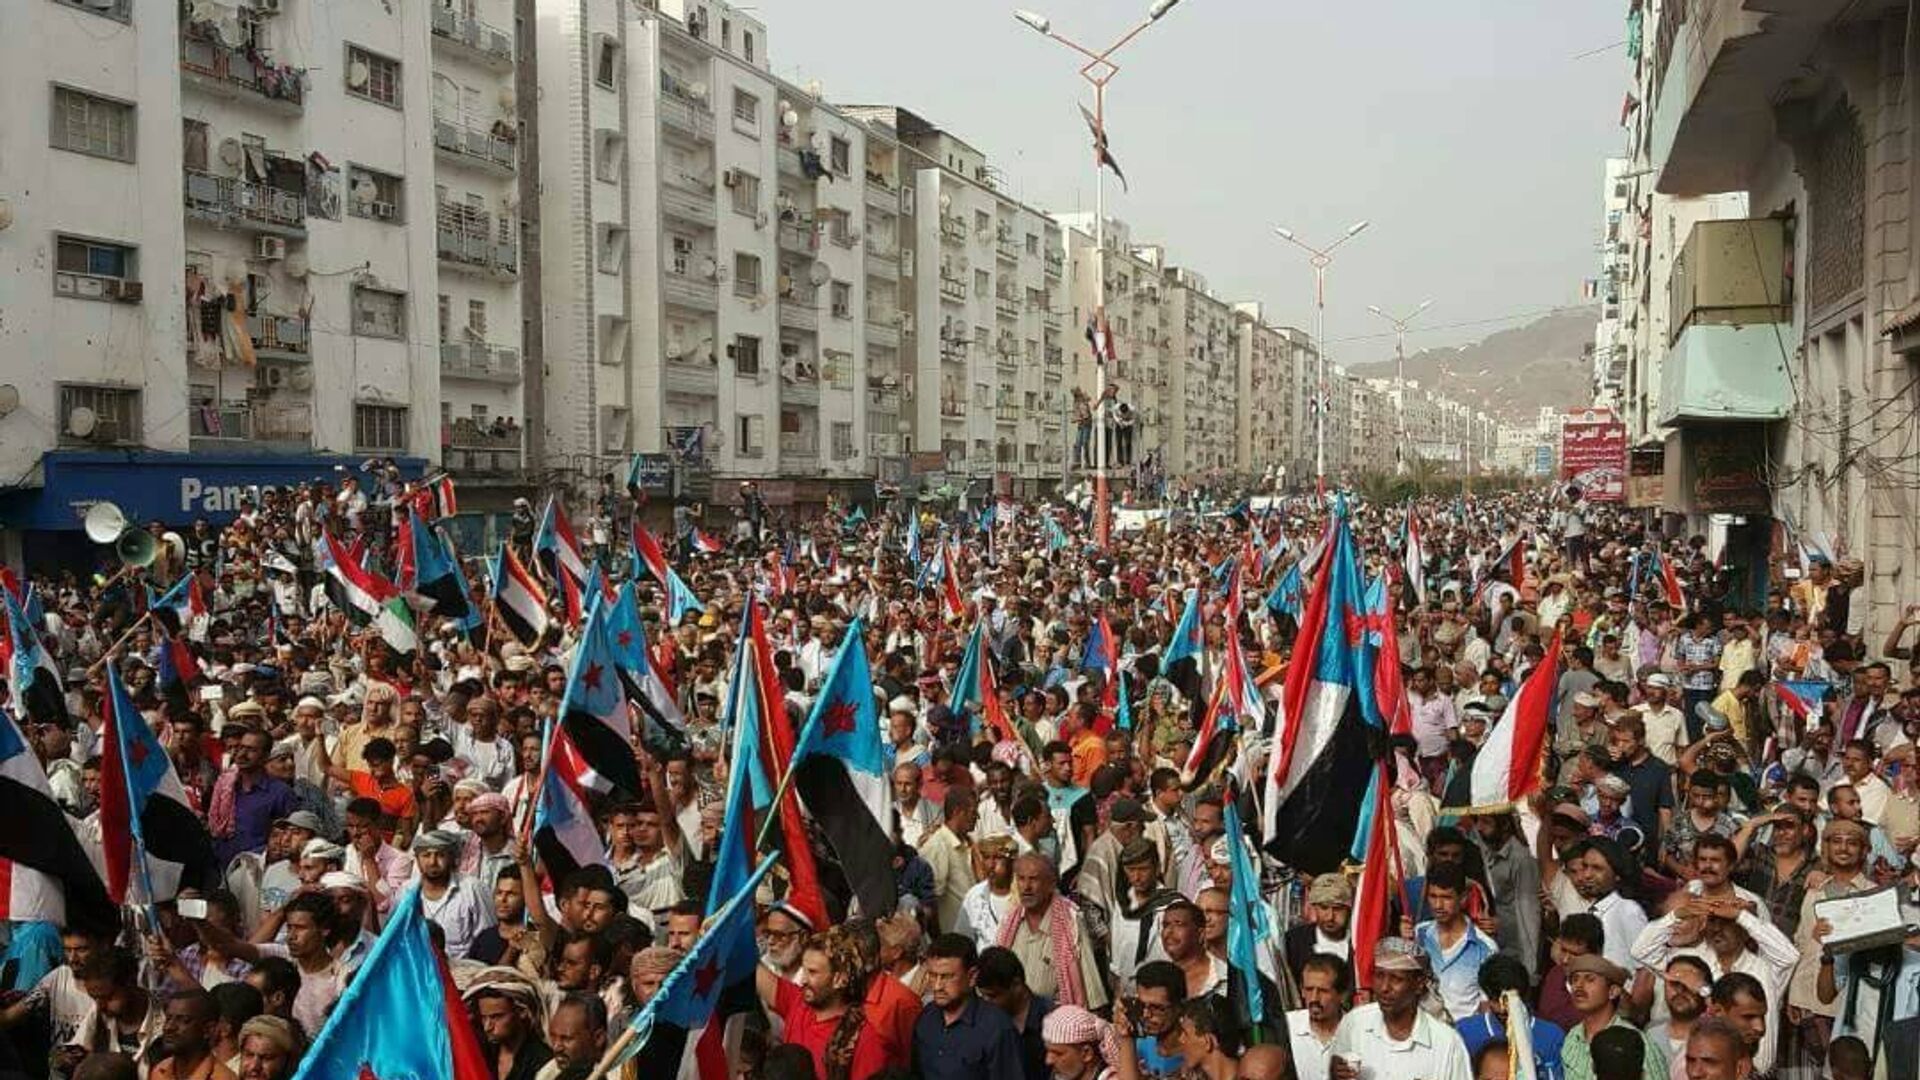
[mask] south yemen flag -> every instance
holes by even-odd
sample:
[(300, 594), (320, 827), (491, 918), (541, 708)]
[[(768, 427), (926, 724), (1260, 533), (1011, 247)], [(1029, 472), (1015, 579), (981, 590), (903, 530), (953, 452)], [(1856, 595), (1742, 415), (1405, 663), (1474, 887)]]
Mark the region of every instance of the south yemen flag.
[(508, 544), (503, 541), (491, 568), (491, 588), (495, 611), (521, 644), (532, 646), (547, 632), (550, 623), (545, 592), (534, 577), (514, 554)]
[(204, 819), (192, 808), (172, 762), (145, 718), (134, 708), (114, 664), (107, 664), (106, 728), (101, 741), (101, 775), (98, 826), (108, 893), (117, 904), (127, 902), (133, 885), (139, 885), (138, 898), (148, 903), (172, 899), (182, 886), (202, 888), (219, 878), (220, 869)]
[(639, 765), (632, 748), (632, 732), (627, 697), (608, 632), (607, 614), (611, 605), (596, 601), (591, 607), (573, 657), (560, 708), (561, 723), (591, 770), (631, 797), (642, 793)]
[(1365, 791), (1372, 763), (1369, 730), (1384, 732), (1383, 720), (1375, 703), (1362, 595), (1354, 544), (1344, 510), (1336, 510), (1332, 539), (1304, 611), (1285, 682), (1266, 784), (1265, 837), (1274, 856), (1301, 872), (1316, 874), (1337, 870), (1346, 857), (1362, 809), (1354, 794)]
[(367, 569), (335, 540), (330, 532), (323, 532), (316, 554), (327, 575), (327, 590), (330, 598), (356, 626), (373, 626), (396, 653), (409, 654), (418, 648), (418, 640), (411, 613), (397, 587), (380, 575)]
[(562, 725), (554, 725), (545, 757), (545, 771), (539, 782), (532, 829), (533, 846), (552, 881), (561, 882), (582, 867), (607, 864), (607, 850), (589, 812), (588, 792), (595, 784), (591, 770)]
[(1547, 743), (1563, 645), (1561, 633), (1556, 632), (1542, 662), (1530, 672), (1479, 750), (1471, 767), (1469, 806), (1455, 811), (1502, 812), (1542, 787), (1542, 762)]
[(57, 669), (41, 643), (38, 632), (9, 590), (0, 589), (0, 615), (4, 615), (7, 663), (0, 671), (9, 681), (10, 706), (17, 717), (43, 723), (56, 723), (67, 727), (69, 722), (65, 694)]
[(117, 930), (121, 915), (106, 891), (100, 873), (68, 817), (52, 795), (44, 768), (13, 718), (0, 711), (0, 822), (0, 862), (5, 868), (6, 903), (13, 911), (42, 911), (41, 915), (6, 913), (9, 920), (43, 919), (68, 926)]
[(864, 913), (877, 916), (894, 912), (897, 896), (891, 842), (893, 798), (870, 668), (863, 643), (861, 619), (853, 620), (826, 681), (794, 746), (794, 782), (802, 801), (838, 857), (852, 893)]
[(491, 1060), (482, 1051), (474, 1027), (443, 957), (433, 945), (421, 904), (420, 887), (416, 884), (402, 896), (386, 926), (300, 1061), (294, 1080), (491, 1080)]

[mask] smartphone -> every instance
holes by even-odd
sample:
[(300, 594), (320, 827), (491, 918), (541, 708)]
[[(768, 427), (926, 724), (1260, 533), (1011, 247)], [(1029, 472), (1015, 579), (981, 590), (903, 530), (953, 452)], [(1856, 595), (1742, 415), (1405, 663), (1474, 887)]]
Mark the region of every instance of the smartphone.
[(204, 920), (208, 913), (208, 905), (204, 899), (190, 898), (178, 899), (176, 904), (177, 912), (182, 918), (194, 920)]

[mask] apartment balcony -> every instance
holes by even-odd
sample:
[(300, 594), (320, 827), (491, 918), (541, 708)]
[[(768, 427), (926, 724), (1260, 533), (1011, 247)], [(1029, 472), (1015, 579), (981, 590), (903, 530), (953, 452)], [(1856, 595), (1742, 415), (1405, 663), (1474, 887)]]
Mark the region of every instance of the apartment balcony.
[(890, 281), (897, 280), (900, 276), (900, 259), (898, 249), (868, 239), (866, 246), (866, 271), (871, 276)]
[(491, 127), (482, 129), (436, 115), (434, 119), (435, 150), (441, 159), (458, 164), (469, 165), (502, 175), (510, 175), (517, 170), (517, 142), (513, 126), (505, 121), (497, 121)]
[(964, 367), (968, 359), (969, 347), (966, 342), (958, 341), (942, 340), (940, 344), (940, 359), (942, 363), (949, 363)]
[(812, 432), (780, 432), (779, 447), (783, 462), (789, 461), (803, 465), (808, 462), (817, 465), (819, 454), (818, 435)]
[(966, 412), (965, 404), (963, 400), (942, 398), (939, 405), (939, 414), (944, 419), (964, 419)]
[(1020, 311), (1020, 302), (1016, 297), (1002, 293), (996, 293), (995, 299), (997, 312), (1000, 317), (1008, 319), (1018, 319)]
[(889, 348), (899, 348), (901, 337), (898, 325), (889, 319), (876, 317), (870, 314), (866, 321), (865, 338), (868, 344)]
[(781, 291), (778, 304), (779, 320), (783, 327), (806, 331), (818, 331), (817, 290), (806, 286), (790, 285)]
[(493, 215), (458, 203), (441, 202), (436, 211), (438, 256), (444, 267), (454, 271), (506, 280), (518, 277), (518, 247), (512, 223), (504, 218), (495, 223)]
[(184, 172), (184, 202), (186, 217), (222, 228), (298, 239), (306, 236), (306, 200), (303, 192), (278, 188), (265, 184), (187, 168)]
[(313, 445), (310, 402), (299, 400), (283, 403), (267, 400), (256, 403), (228, 403), (200, 402), (189, 407), (189, 449), (198, 452), (230, 452), (239, 451), (275, 454), (309, 453)]
[(461, 56), (498, 71), (511, 71), (515, 62), (514, 38), (510, 32), (493, 26), (448, 7), (436, 6), (432, 10), (431, 34), (434, 48)]
[(1793, 84), (1814, 67), (1813, 54), (1826, 47), (1822, 32), (1858, 5), (1842, 0), (1796, 0), (1792, 3), (1759, 4), (1746, 0), (1695, 0), (1662, 4), (1659, 23), (1652, 28), (1649, 57), (1657, 84), (1654, 100), (1643, 107), (1652, 109), (1648, 147), (1649, 159), (1660, 164), (1655, 189), (1666, 194), (1691, 195), (1746, 189), (1750, 168), (1764, 156), (1775, 139), (1778, 110)]
[(714, 137), (714, 116), (709, 103), (689, 86), (672, 75), (663, 72), (661, 76), (661, 94), (658, 100), (659, 119), (665, 128), (676, 131), (697, 141), (711, 143)]
[(996, 254), (999, 259), (1011, 262), (1017, 262), (1020, 254), (1020, 246), (1018, 241), (1009, 234), (996, 236)]
[(310, 360), (308, 321), (302, 318), (264, 314), (248, 315), (246, 322), (257, 359), (266, 360)]
[(1785, 419), (1790, 413), (1794, 396), (1786, 365), (1791, 362), (1782, 343), (1791, 337), (1791, 309), (1782, 303), (1786, 237), (1782, 220), (1770, 218), (1696, 222), (1671, 269), (1668, 300), (1673, 337), (1661, 369), (1660, 424), (1671, 427), (1691, 421), (1769, 421)]
[(899, 194), (897, 188), (883, 179), (878, 178), (876, 173), (868, 172), (865, 191), (865, 201), (869, 207), (879, 212), (893, 214), (899, 211)]
[(1049, 369), (1056, 369), (1064, 366), (1064, 348), (1058, 345), (1046, 345), (1043, 349), (1043, 356), (1045, 367)]
[(964, 302), (968, 295), (968, 285), (964, 280), (941, 273), (939, 289), (943, 298), (956, 301)]
[(442, 378), (446, 379), (503, 384), (519, 383), (521, 376), (520, 351), (516, 348), (495, 345), (482, 341), (451, 341), (442, 343), (440, 366)]
[(705, 397), (718, 396), (718, 366), (716, 361), (701, 359), (669, 359), (662, 364), (664, 390), (669, 393)]
[(1017, 403), (1007, 402), (995, 404), (995, 417), (996, 423), (1010, 425), (1016, 423), (1020, 417), (1020, 407)]
[(819, 244), (818, 232), (810, 221), (783, 220), (778, 225), (777, 234), (779, 248), (784, 251), (812, 256), (817, 252)]
[(1057, 331), (1063, 328), (1064, 320), (1064, 313), (1050, 309), (1045, 309), (1042, 315), (1043, 324), (1047, 329)]
[(796, 375), (782, 374), (779, 399), (783, 405), (804, 406), (818, 406), (820, 399), (820, 385), (817, 376), (808, 374)]
[(304, 108), (305, 70), (276, 64), (250, 56), (247, 50), (224, 44), (212, 22), (185, 22), (180, 30), (180, 65), (184, 82), (214, 96), (236, 101), (249, 102), (286, 114), (298, 115)]
[(1058, 278), (1063, 274), (1064, 255), (1048, 249), (1043, 256), (1045, 275), (1051, 278)]
[(497, 434), (489, 428), (482, 428), (470, 419), (456, 419), (445, 433), (442, 451), (442, 464), (451, 472), (463, 474), (496, 475), (518, 472), (523, 465), (522, 430), (516, 426), (512, 430)]
[(661, 293), (666, 303), (685, 308), (708, 312), (716, 311), (718, 290), (716, 282), (691, 270), (681, 271), (668, 266), (661, 276)]
[(781, 144), (775, 148), (776, 164), (779, 174), (799, 178), (806, 178), (801, 162), (799, 149), (793, 145)]
[(665, 176), (659, 188), (661, 210), (668, 216), (693, 224), (709, 228), (713, 227), (716, 216), (716, 201), (711, 186), (701, 186), (693, 178), (677, 175)]
[(964, 219), (957, 215), (942, 213), (939, 219), (939, 231), (943, 240), (959, 244), (966, 244), (968, 232)]
[(867, 404), (870, 410), (886, 413), (898, 413), (902, 402), (902, 394), (898, 388), (880, 387), (870, 387), (867, 393)]

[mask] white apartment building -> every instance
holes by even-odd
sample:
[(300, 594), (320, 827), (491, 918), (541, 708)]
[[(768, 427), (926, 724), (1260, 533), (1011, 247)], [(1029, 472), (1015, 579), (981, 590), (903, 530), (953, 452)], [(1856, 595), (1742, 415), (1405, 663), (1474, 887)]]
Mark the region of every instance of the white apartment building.
[[(124, 458), (120, 476), (151, 475), (120, 493), (136, 512), (171, 517), (231, 514), (233, 499), (153, 503), (156, 490), (224, 491), (238, 483), (293, 482), (331, 472), (332, 455), (389, 455), (452, 468), (495, 475), (517, 475), (524, 432), (518, 261), (517, 38), (512, 0), (393, 5), (359, 0), (24, 0), (9, 6), (0, 52), (20, 100), (15, 122), (0, 128), (1, 309), (8, 313), (0, 377), (20, 402), (0, 424), (0, 468), (25, 479), (14, 497), (72, 502), (58, 454), (104, 450), (195, 451), (196, 459)], [(41, 530), (71, 529), (71, 513), (14, 508), (13, 518)], [(470, 426), (489, 441), (461, 447), (459, 433)]]
[[(1136, 416), (1131, 459), (1137, 462), (1156, 452), (1165, 457), (1171, 434), (1171, 341), (1167, 319), (1168, 292), (1164, 286), (1164, 250), (1156, 246), (1135, 244), (1127, 223), (1109, 216), (1104, 227), (1106, 246), (1101, 260), (1106, 279), (1105, 301), (1108, 325), (1114, 341), (1115, 358), (1106, 375), (1118, 389), (1118, 400), (1130, 404)], [(1094, 216), (1089, 213), (1056, 214), (1056, 219), (1064, 228), (1071, 302), (1068, 323), (1071, 334), (1071, 384), (1086, 394), (1090, 403), (1097, 398), (1096, 372), (1091, 349), (1085, 341), (1085, 328), (1100, 303), (1099, 274), (1095, 268)], [(1087, 452), (1090, 462), (1096, 447), (1091, 440)]]
[(1203, 277), (1188, 268), (1167, 268), (1163, 280), (1167, 295), (1167, 324), (1170, 341), (1169, 434), (1166, 468), (1169, 474), (1195, 476), (1214, 471), (1231, 471), (1236, 465), (1236, 414), (1237, 350), (1234, 308), (1210, 293)]
[(1632, 245), (1630, 235), (1636, 223), (1629, 215), (1631, 186), (1627, 176), (1631, 163), (1625, 158), (1607, 158), (1604, 164), (1601, 237), (1596, 245), (1599, 256), (1593, 291), (1600, 306), (1592, 351), (1591, 391), (1595, 407), (1615, 407), (1625, 382), (1627, 355), (1621, 338), (1623, 297)]
[(1259, 301), (1236, 304), (1235, 468), (1240, 475), (1286, 481), (1296, 455), (1293, 404), (1297, 396), (1292, 339), (1295, 331), (1270, 324)]
[(904, 191), (898, 238), (903, 332), (913, 335), (901, 345), (902, 380), (913, 386), (902, 417), (917, 453), (939, 452), (941, 469), (948, 477), (993, 482), (1002, 489), (1032, 493), (1061, 479), (1070, 415), (1064, 358), (1065, 342), (1064, 243), (1059, 225), (1043, 213), (1000, 192), (998, 173), (979, 149), (907, 109), (888, 105), (846, 106), (846, 113), (893, 133)]
[(897, 230), (902, 200), (892, 139), (771, 74), (766, 26), (741, 8), (692, 0), (667, 0), (657, 8), (605, 0), (581, 4), (540, 1), (540, 46), (549, 85), (542, 98), (544, 253), (547, 266), (547, 341), (558, 362), (546, 397), (555, 453), (583, 472), (616, 472), (634, 452), (674, 454), (688, 493), (729, 502), (738, 488), (715, 480), (761, 479), (769, 503), (819, 504), (831, 490), (857, 495), (874, 478), (876, 452), (899, 465), (901, 293)]
[(1395, 416), (1392, 396), (1368, 380), (1350, 375), (1346, 378), (1349, 385), (1350, 412), (1348, 426), (1348, 470), (1353, 475), (1392, 473), (1395, 469)]

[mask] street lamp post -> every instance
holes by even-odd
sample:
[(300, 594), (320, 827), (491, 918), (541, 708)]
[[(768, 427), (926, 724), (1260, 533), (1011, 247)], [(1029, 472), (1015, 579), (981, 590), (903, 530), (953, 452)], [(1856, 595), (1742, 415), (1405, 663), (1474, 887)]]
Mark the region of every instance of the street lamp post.
[(1357, 236), (1370, 222), (1363, 220), (1352, 224), (1337, 240), (1323, 248), (1317, 248), (1301, 240), (1288, 228), (1276, 226), (1274, 231), (1281, 238), (1306, 252), (1315, 275), (1315, 327), (1316, 367), (1314, 411), (1315, 417), (1315, 468), (1317, 493), (1324, 497), (1325, 485), (1325, 414), (1327, 406), (1327, 364), (1324, 325), (1324, 287), (1327, 269), (1332, 264), (1332, 254), (1338, 247)]
[[(1104, 147), (1104, 92), (1108, 83), (1121, 71), (1119, 66), (1112, 58), (1118, 51), (1168, 13), (1180, 0), (1153, 0), (1145, 19), (1101, 52), (1094, 51), (1054, 31), (1048, 18), (1030, 11), (1016, 10), (1013, 15), (1024, 25), (1087, 58), (1077, 73), (1092, 86), (1094, 94), (1094, 123), (1100, 134), (1093, 155), (1096, 194), (1094, 274), (1097, 283), (1095, 319), (1103, 325), (1107, 283), (1104, 274), (1104, 176), (1102, 154)], [(1110, 540), (1110, 495), (1108, 475), (1106, 424), (1097, 411), (1104, 406), (1107, 373), (1105, 356), (1096, 356), (1093, 413), (1095, 449), (1095, 496), (1094, 530), (1096, 545), (1105, 550)]]
[(1405, 373), (1405, 338), (1408, 326), (1434, 302), (1428, 298), (1403, 317), (1392, 316), (1377, 305), (1370, 305), (1367, 310), (1391, 323), (1396, 334), (1396, 413), (1396, 473), (1404, 475), (1407, 470), (1406, 456), (1407, 434), (1405, 419), (1407, 388)]

